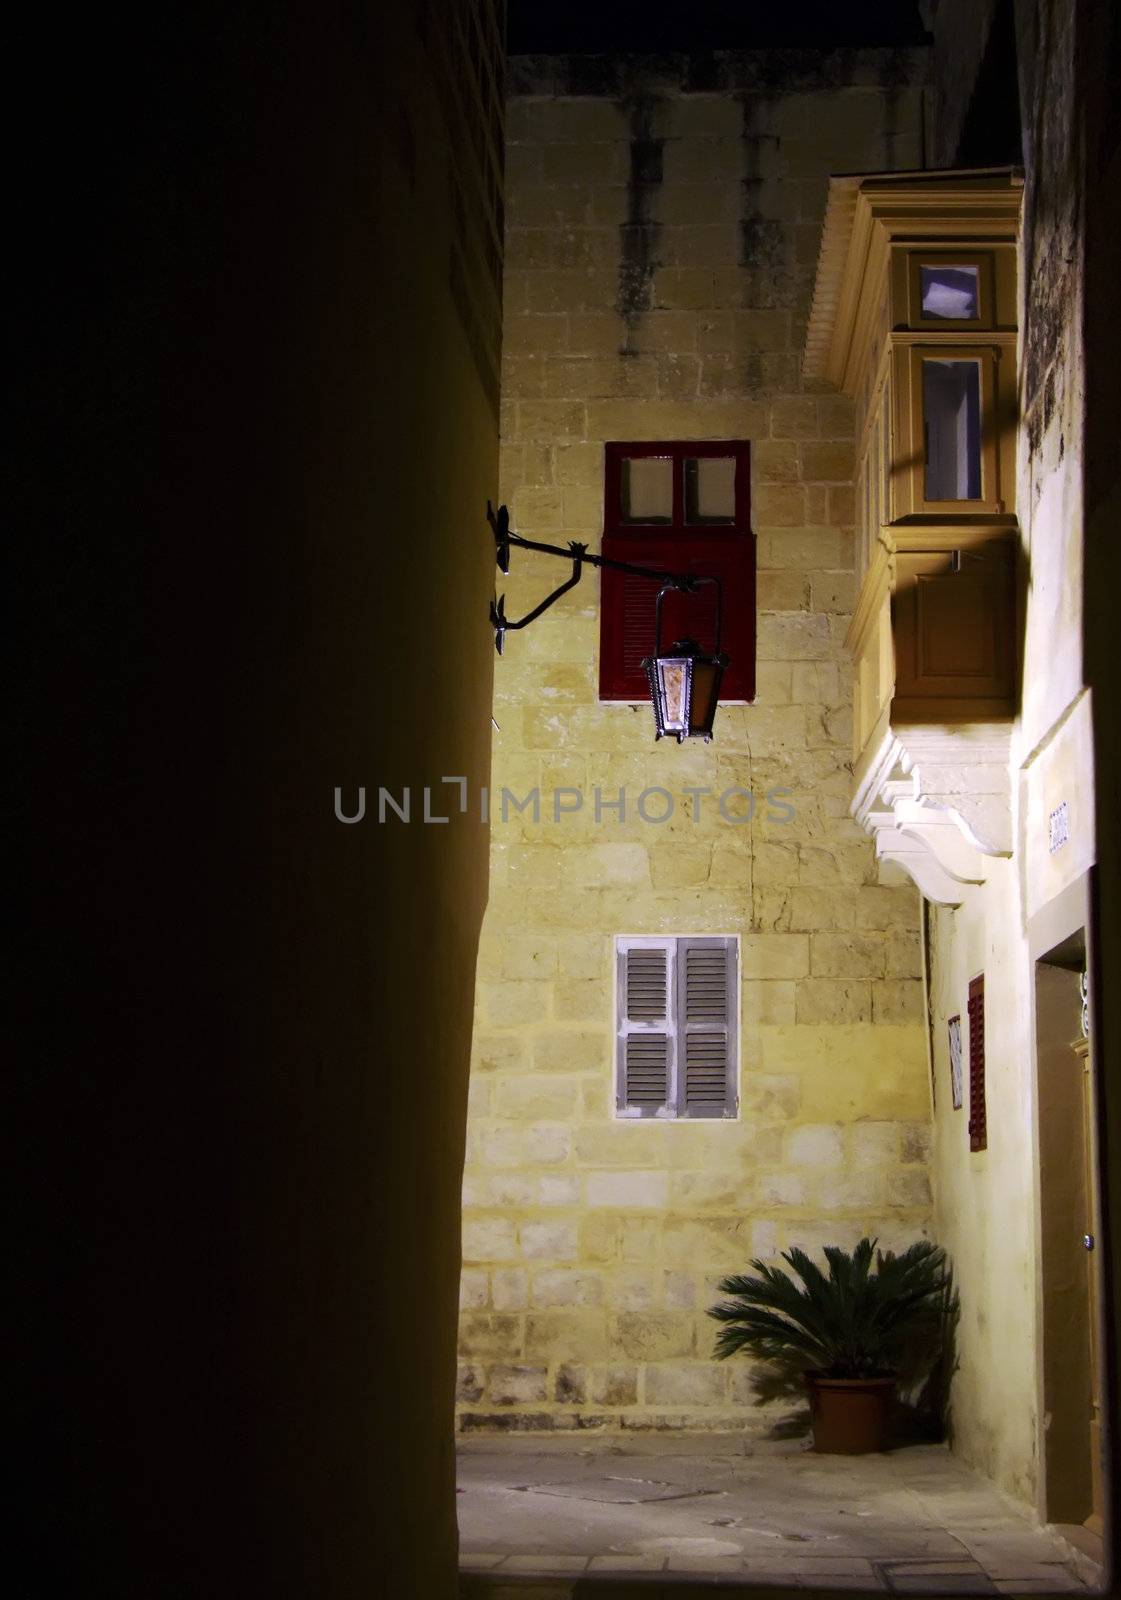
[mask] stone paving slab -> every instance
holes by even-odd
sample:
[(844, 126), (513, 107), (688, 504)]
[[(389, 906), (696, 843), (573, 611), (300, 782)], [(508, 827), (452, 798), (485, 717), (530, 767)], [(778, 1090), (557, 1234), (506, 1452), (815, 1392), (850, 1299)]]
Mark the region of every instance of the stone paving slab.
[(967, 1576), (935, 1574), (890, 1580), (888, 1586), (890, 1594), (921, 1594), (938, 1596), (967, 1595), (992, 1595), (998, 1592), (992, 1582), (982, 1573)]
[(1033, 1525), (1025, 1511), (938, 1446), (918, 1446), (869, 1458), (816, 1457), (800, 1443), (768, 1449), (738, 1436), (555, 1439), (474, 1435), (461, 1441), (459, 1502), (464, 1595), (510, 1600), (603, 1594), (615, 1599), (663, 1592), (681, 1600), (692, 1586), (760, 1599), (767, 1593), (987, 1594), (1090, 1593), (1065, 1543)]
[[(994, 1586), (998, 1593), (1015, 1596), (1038, 1594), (1052, 1594), (1068, 1592), (1081, 1586), (1064, 1581), (1058, 1583), (1053, 1577), (1040, 1580), (1028, 1579), (1004, 1580), (996, 1580)], [(1079, 1591), (1085, 1593), (1085, 1588)]]
[[(852, 1592), (869, 1593), (859, 1579), (836, 1578), (827, 1586), (816, 1583), (793, 1583), (783, 1574), (736, 1580), (716, 1575), (674, 1574), (664, 1573), (616, 1577), (591, 1574), (576, 1578), (507, 1578), (486, 1574), (466, 1574), (461, 1580), (461, 1600), (660, 1600), (710, 1600), (714, 1593), (722, 1600), (812, 1600), (848, 1600)], [(1053, 1592), (1040, 1587), (999, 1583), (986, 1593), (1014, 1596)], [(870, 1592), (891, 1593), (882, 1589)]]

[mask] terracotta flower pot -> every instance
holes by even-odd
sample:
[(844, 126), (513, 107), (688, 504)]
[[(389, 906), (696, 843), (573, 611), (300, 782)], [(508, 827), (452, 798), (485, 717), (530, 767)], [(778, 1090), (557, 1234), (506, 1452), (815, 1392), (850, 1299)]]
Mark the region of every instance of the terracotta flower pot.
[(880, 1451), (885, 1448), (896, 1384), (894, 1377), (843, 1379), (807, 1373), (806, 1380), (809, 1391), (815, 1451), (819, 1453), (857, 1454)]

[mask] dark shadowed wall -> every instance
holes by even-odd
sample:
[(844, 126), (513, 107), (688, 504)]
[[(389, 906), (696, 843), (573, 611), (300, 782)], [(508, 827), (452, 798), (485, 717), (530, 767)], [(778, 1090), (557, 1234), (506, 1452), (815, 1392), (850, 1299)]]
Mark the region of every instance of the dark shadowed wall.
[[(20, 1457), (38, 1594), (327, 1597), (456, 1593), (452, 1423), (460, 1184), (475, 951), (486, 891), (486, 828), (457, 812), (445, 775), (485, 783), (490, 742), (492, 552), (483, 512), (496, 484), (495, 172), (487, 170), (487, 110), (450, 21), (426, 33), (426, 7), (311, 8), (283, 2), (265, 12), (99, 20), (62, 38), (21, 42), (29, 279), (38, 321), (26, 314), (19, 456), (29, 492), (18, 529), (16, 684), (35, 697), (17, 788), (40, 793), (19, 838), (33, 890), (17, 988), (28, 1019), (19, 1306), (47, 1382), (28, 1404), (35, 1454)], [(377, 825), (376, 788), (429, 783), (442, 825)], [(352, 810), (360, 783), (371, 796), (362, 825), (334, 820), (334, 785)], [(485, 62), (499, 54), (489, 6), (478, 7)]]
[(1121, 12), (1103, 1), (1082, 7), (1076, 54), (1085, 166), (1086, 268), (1084, 287), (1084, 328), (1086, 343), (1086, 432), (1085, 591), (1088, 600), (1085, 629), (1086, 672), (1094, 692), (1095, 784), (1099, 815), (1097, 876), (1094, 890), (1095, 1006), (1101, 1098), (1099, 1142), (1109, 1230), (1105, 1243), (1111, 1292), (1107, 1304), (1107, 1378), (1112, 1449), (1109, 1453), (1113, 1583), (1117, 1584), (1117, 1530), (1121, 1525), (1121, 1474), (1118, 1470), (1121, 1406), (1121, 1058), (1121, 841), (1116, 820), (1121, 816), (1121, 745), (1117, 710), (1121, 692), (1121, 661), (1116, 638), (1116, 598), (1121, 591), (1121, 456), (1116, 445), (1121, 413), (1121, 362), (1118, 358), (1115, 306), (1121, 271), (1121, 218), (1117, 203), (1121, 173), (1121, 120), (1115, 87), (1121, 75)]

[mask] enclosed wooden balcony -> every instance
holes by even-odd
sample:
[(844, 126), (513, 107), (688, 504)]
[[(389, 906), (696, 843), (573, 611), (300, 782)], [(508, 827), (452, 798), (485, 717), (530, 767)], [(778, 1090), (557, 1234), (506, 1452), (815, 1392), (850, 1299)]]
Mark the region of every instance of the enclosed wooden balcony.
[(855, 399), (858, 467), (856, 487), (858, 597), (848, 637), (854, 673), (854, 814), (876, 838), (879, 854), (901, 862), (930, 899), (953, 904), (986, 875), (986, 859), (1010, 853), (1009, 742), (1019, 692), (1017, 604), (1019, 537), (1015, 509), (1016, 377), (1016, 249), (1022, 181), (1011, 169), (866, 175), (832, 180), (804, 366), (806, 377), (832, 381)]

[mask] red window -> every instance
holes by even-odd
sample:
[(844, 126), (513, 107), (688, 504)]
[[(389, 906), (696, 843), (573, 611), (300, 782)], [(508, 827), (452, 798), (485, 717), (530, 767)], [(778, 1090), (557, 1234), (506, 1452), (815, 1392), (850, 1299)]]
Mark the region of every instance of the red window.
[[(605, 516), (602, 552), (607, 557), (669, 571), (719, 576), (722, 586), (721, 648), (729, 658), (720, 699), (753, 701), (755, 690), (755, 541), (750, 529), (749, 444), (738, 442), (608, 443), (605, 448)], [(601, 573), (600, 700), (637, 702), (647, 698), (650, 690), (640, 662), (654, 650), (657, 583), (605, 569)], [(667, 594), (662, 605), (662, 643), (664, 647), (690, 636), (708, 651), (715, 647), (715, 589), (706, 584), (695, 594)]]

